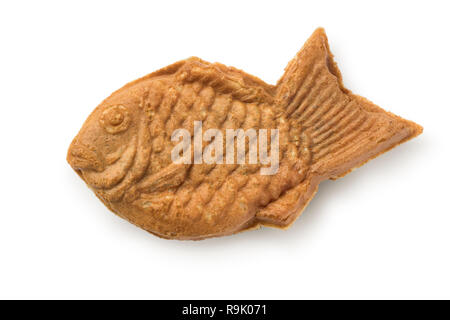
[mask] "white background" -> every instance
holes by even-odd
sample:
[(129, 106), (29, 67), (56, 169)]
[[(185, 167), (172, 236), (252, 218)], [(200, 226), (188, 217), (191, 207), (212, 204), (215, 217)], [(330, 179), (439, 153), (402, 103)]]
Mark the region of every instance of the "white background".
[[(141, 2), (123, 1), (2, 1), (0, 5), (0, 84), (1, 138), (0, 277), (0, 298), (186, 298), (283, 299), (316, 298), (450, 298), (450, 243), (449, 176), (450, 78), (449, 6), (447, 1), (356, 1), (258, 2), (228, 1)], [(284, 67), (318, 25), (325, 28), (346, 86), (354, 92), (367, 97), (384, 108), (424, 126), (423, 135), (379, 157), (340, 180), (324, 182), (312, 202), (289, 230), (265, 229), (199, 242), (162, 240), (139, 229), (110, 213), (71, 169), (65, 159), (68, 146), (89, 114), (106, 96), (126, 83), (175, 61), (195, 55), (212, 62), (217, 61), (240, 68), (273, 84), (282, 75)]]

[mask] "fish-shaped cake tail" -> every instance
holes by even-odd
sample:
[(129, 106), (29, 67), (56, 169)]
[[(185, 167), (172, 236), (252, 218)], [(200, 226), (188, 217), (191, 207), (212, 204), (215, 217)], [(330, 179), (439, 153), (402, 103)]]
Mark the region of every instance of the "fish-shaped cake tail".
[(326, 35), (323, 29), (319, 28), (311, 36), (300, 51), (285, 69), (285, 73), (278, 82), (276, 90), (276, 104), (279, 112), (283, 114), (291, 123), (292, 127), (302, 132), (302, 136), (308, 140), (309, 151), (311, 155), (311, 173), (321, 179), (335, 179), (346, 174), (353, 168), (359, 166), (380, 154), (420, 134), (423, 130), (421, 126), (384, 110), (364, 98), (354, 94), (343, 86), (341, 74), (330, 51)]

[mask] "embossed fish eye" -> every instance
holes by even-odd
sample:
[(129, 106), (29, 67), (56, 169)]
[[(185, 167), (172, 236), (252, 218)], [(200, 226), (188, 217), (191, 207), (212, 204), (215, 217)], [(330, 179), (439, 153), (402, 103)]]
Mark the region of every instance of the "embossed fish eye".
[(105, 110), (104, 110), (100, 119), (100, 122), (103, 127), (108, 133), (113, 134), (119, 133), (124, 131), (128, 128), (130, 121), (128, 113), (126, 107), (122, 105), (115, 105), (109, 107)]

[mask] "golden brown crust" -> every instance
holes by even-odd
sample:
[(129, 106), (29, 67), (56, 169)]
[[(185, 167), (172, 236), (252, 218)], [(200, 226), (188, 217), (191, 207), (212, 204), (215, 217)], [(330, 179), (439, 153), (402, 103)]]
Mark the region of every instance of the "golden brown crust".
[[(313, 197), (323, 179), (337, 179), (371, 159), (422, 132), (422, 127), (385, 111), (362, 97), (355, 95), (343, 86), (342, 77), (330, 51), (324, 29), (317, 29), (286, 68), (285, 74), (274, 87), (240, 70), (217, 63), (212, 64), (197, 58), (190, 58), (173, 64), (130, 83), (115, 92), (101, 103), (89, 117), (72, 143), (67, 156), (68, 162), (109, 209), (134, 224), (158, 236), (169, 239), (198, 239), (227, 235), (256, 228), (261, 225), (285, 228), (292, 224)], [(262, 164), (175, 164), (170, 157), (176, 143), (170, 139), (174, 130), (181, 128), (194, 135), (194, 121), (202, 121), (204, 133), (207, 129), (217, 129), (225, 135), (226, 129), (279, 129), (279, 170), (273, 175), (261, 175)], [(246, 154), (250, 151), (247, 143)]]

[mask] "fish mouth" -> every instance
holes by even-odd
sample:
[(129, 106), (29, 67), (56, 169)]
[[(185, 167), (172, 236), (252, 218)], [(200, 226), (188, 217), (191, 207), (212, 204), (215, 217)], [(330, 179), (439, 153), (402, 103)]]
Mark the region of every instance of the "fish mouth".
[(78, 164), (85, 164), (86, 162), (83, 158), (79, 158), (69, 161), (74, 168), (82, 177), (89, 186), (96, 189), (108, 190), (120, 183), (124, 178), (132, 166), (137, 150), (137, 139), (134, 137), (118, 159), (114, 161), (114, 163), (101, 170), (97, 167), (93, 165), (83, 166), (85, 167), (76, 166)]
[(70, 148), (67, 156), (67, 160), (74, 170), (78, 171), (87, 170), (92, 170), (98, 172), (104, 171), (104, 166), (103, 161), (101, 161), (96, 153), (88, 147), (82, 144), (75, 140), (72, 144)]

